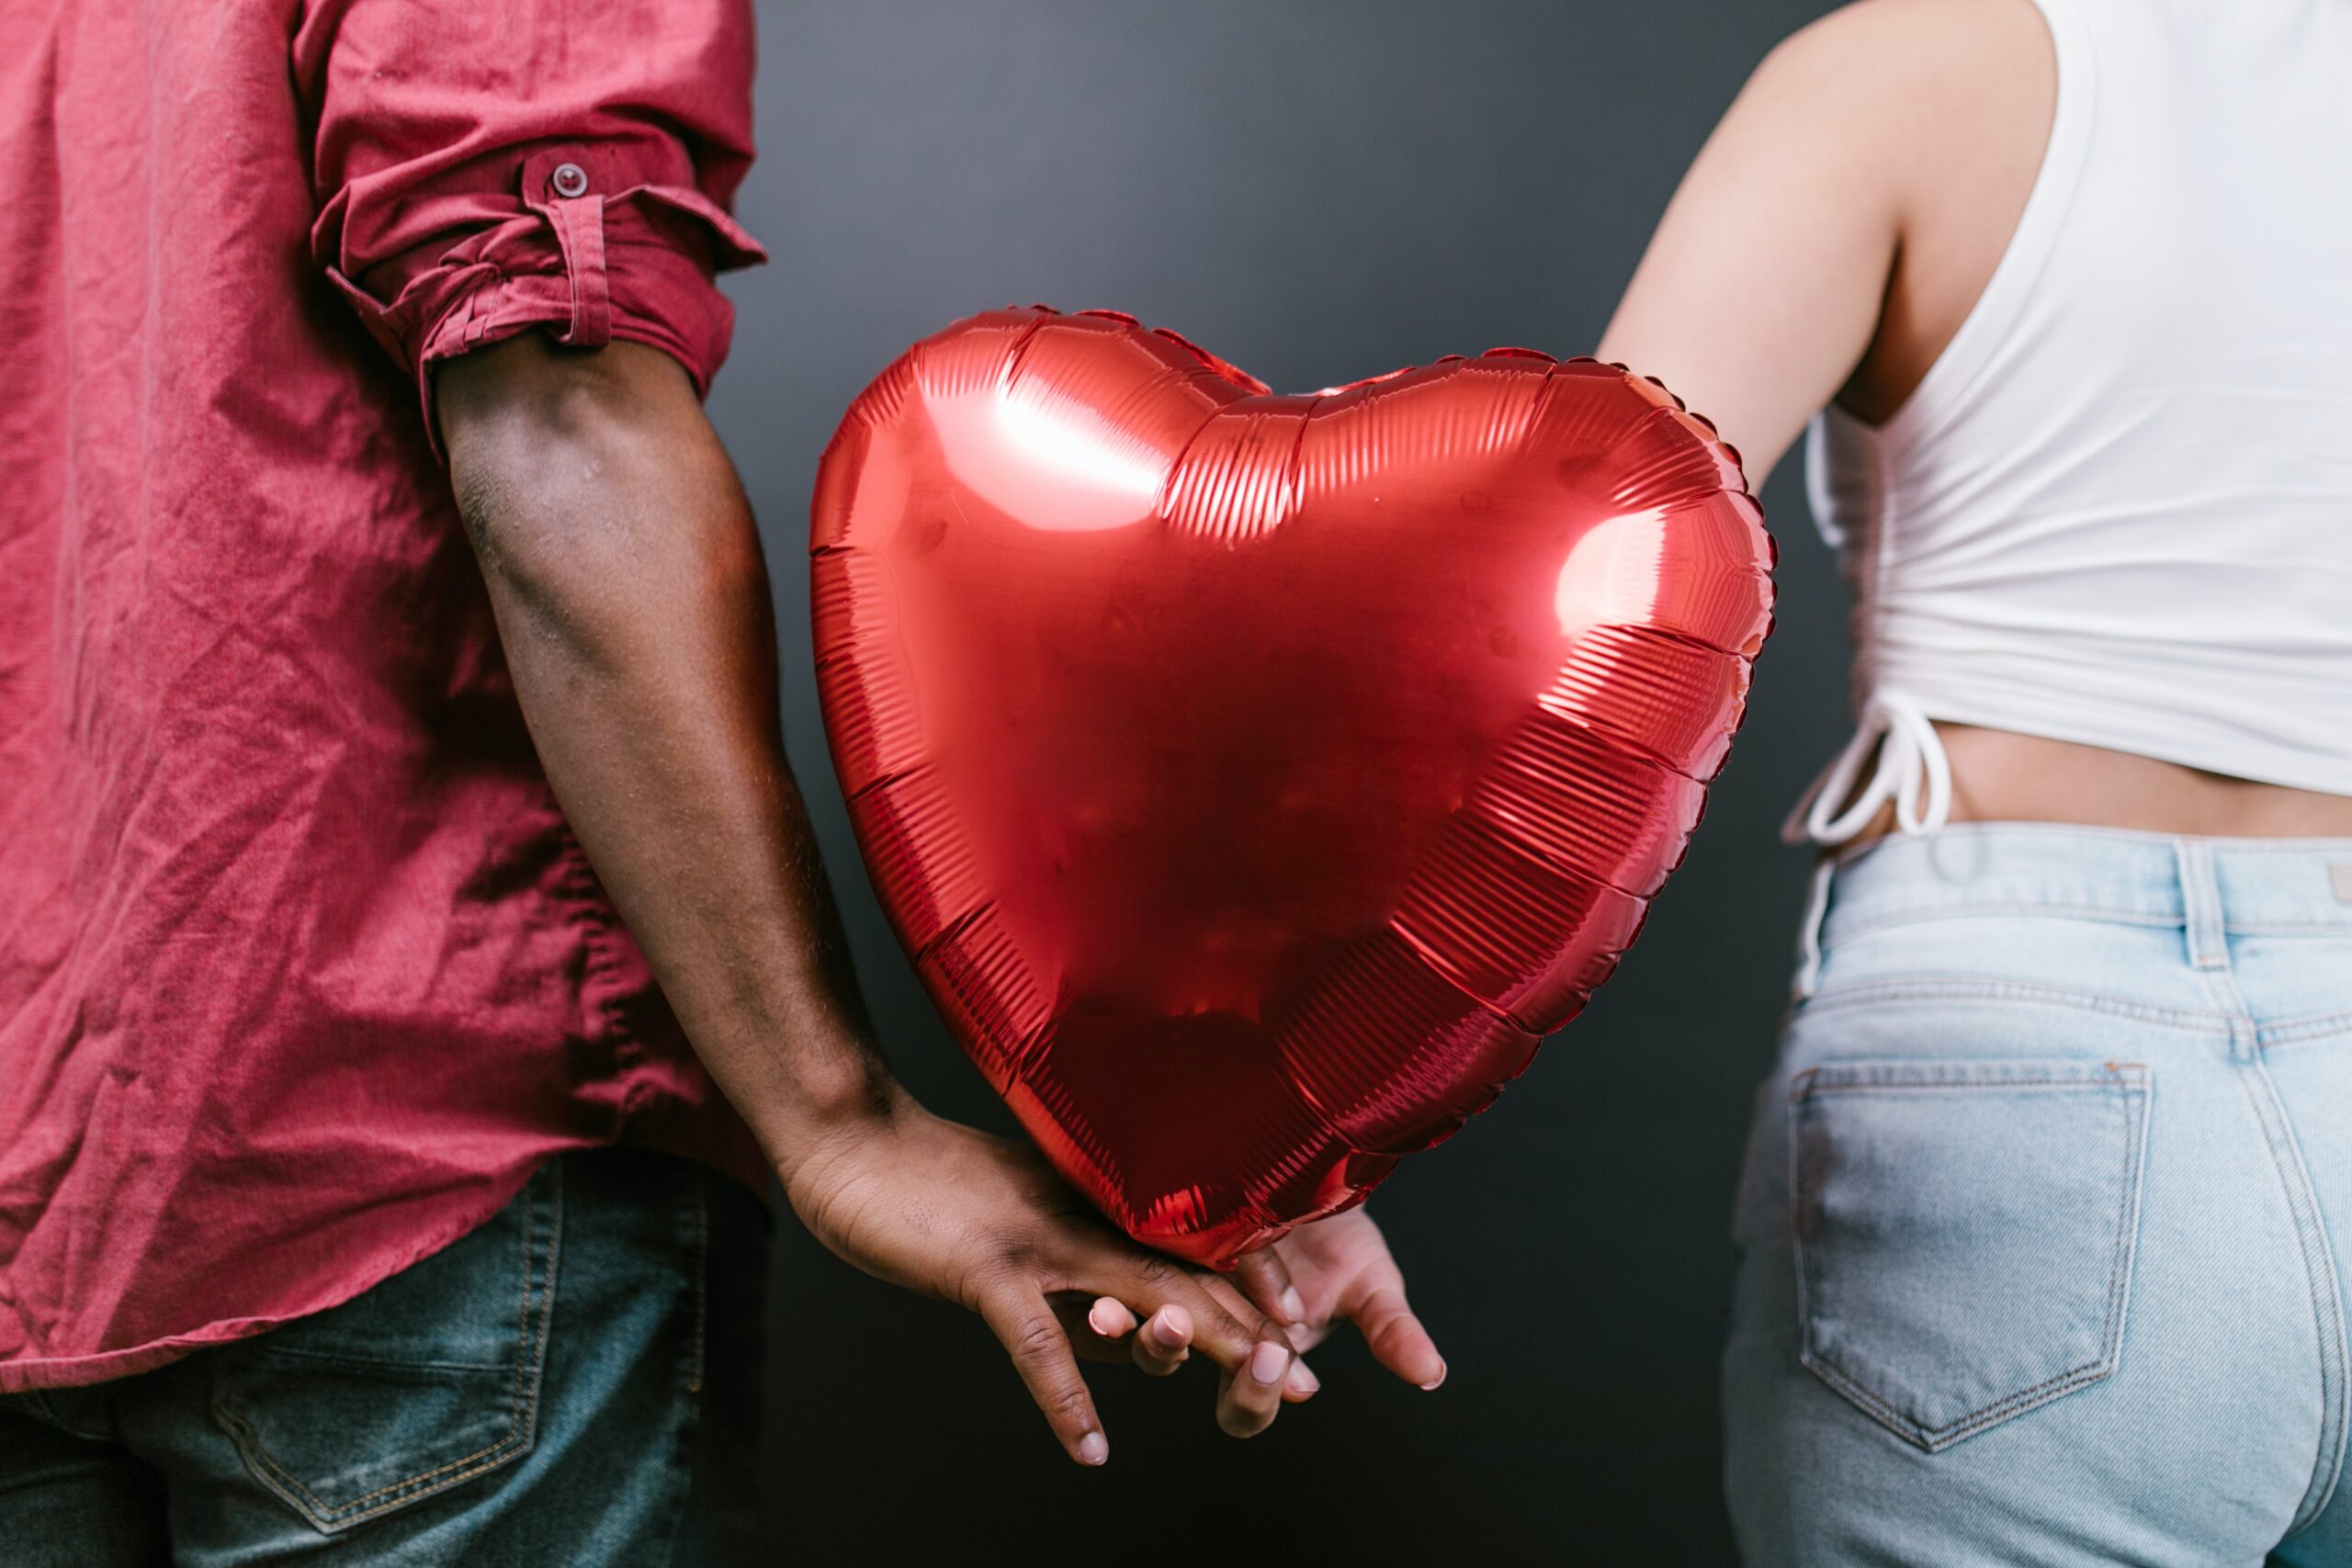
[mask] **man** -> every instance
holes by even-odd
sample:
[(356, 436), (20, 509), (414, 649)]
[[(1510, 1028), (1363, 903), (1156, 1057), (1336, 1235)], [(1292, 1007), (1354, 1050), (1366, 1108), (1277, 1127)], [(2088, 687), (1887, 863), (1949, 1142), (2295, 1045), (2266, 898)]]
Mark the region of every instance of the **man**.
[(1032, 1152), (929, 1116), (889, 1079), (869, 1035), (779, 739), (770, 593), (750, 512), (698, 403), (731, 324), (713, 271), (761, 258), (727, 208), (748, 163), (752, 24), (745, 0), (339, 0), (212, 8), (147, 0), (0, 0), (0, 1560), (11, 1563), (269, 1562), (329, 1548), (352, 1562), (718, 1562), (743, 1547), (752, 1498), (763, 1192), (772, 1173), (814, 1234), (861, 1268), (981, 1313), (1074, 1460), (1108, 1455), (1072, 1345), (1170, 1371), (1196, 1347), (1223, 1370), (1219, 1424), (1248, 1436), (1314, 1386), (1295, 1351), (1351, 1315), (1399, 1375), (1428, 1384), (1443, 1373), (1368, 1219), (1329, 1221), (1241, 1276), (1255, 1299), (1136, 1248), (1087, 1214)]

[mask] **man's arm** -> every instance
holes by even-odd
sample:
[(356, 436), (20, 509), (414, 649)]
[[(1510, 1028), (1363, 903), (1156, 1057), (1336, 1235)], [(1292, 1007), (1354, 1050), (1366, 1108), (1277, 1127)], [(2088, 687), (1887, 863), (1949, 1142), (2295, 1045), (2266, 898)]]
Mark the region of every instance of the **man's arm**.
[(928, 1115), (895, 1083), (876, 1051), (781, 738), (770, 588), (752, 518), (732, 468), (682, 367), (662, 352), (619, 341), (594, 353), (566, 352), (531, 332), (437, 368), (439, 419), (458, 502), (486, 578), (520, 702), (557, 797), (700, 1055), (762, 1143), (802, 1222), (829, 1247), (869, 1273), (976, 1310), (997, 1333), (1071, 1457), (1100, 1464), (1108, 1446), (1050, 1299), (1066, 1292), (1106, 1297), (1180, 1326), (1227, 1373), (1218, 1420), (1236, 1436), (1260, 1431), (1274, 1416), (1294, 1355), (1281, 1330), (1237, 1296), (1114, 1234), (1028, 1149)]

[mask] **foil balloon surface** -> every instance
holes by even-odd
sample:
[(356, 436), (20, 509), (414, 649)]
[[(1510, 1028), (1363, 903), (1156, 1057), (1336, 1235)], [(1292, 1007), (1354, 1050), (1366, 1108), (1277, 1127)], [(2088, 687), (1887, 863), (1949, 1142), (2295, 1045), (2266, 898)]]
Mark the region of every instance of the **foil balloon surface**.
[(1304, 396), (1283, 396), (1181, 339), (1116, 314), (1022, 308), (973, 316), (915, 345), (856, 398), (823, 457), (812, 508), (816, 663), (831, 747), (875, 889), (959, 1042), (1064, 1176), (1139, 1241), (1218, 1266), (1299, 1223), (1356, 1203), (1407, 1154), (1442, 1139), (1491, 1100), (1611, 971), (1684, 848), (1742, 713), (1750, 664), (1770, 627), (1771, 547), (1734, 452), (1657, 384), (1606, 365), (1504, 349)]

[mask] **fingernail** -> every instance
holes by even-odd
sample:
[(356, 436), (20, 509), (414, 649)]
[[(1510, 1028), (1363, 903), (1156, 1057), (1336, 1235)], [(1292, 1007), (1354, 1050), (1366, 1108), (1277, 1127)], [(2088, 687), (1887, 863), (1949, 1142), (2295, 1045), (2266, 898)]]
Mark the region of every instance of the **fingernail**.
[(1091, 1466), (1100, 1466), (1106, 1462), (1108, 1455), (1107, 1438), (1101, 1432), (1088, 1432), (1078, 1444), (1078, 1456), (1082, 1463)]
[(1261, 1384), (1273, 1384), (1283, 1378), (1292, 1359), (1292, 1352), (1285, 1347), (1271, 1340), (1258, 1345), (1252, 1352), (1250, 1362), (1250, 1370), (1253, 1380)]
[(1302, 1297), (1295, 1286), (1286, 1286), (1279, 1298), (1279, 1303), (1286, 1321), (1293, 1323), (1303, 1322), (1306, 1314)]
[(1116, 1337), (1118, 1333), (1117, 1323), (1118, 1308), (1108, 1297), (1096, 1302), (1089, 1312), (1088, 1322), (1098, 1335), (1107, 1337)]
[(1319, 1379), (1308, 1367), (1303, 1359), (1293, 1363), (1288, 1374), (1288, 1386), (1295, 1392), (1302, 1395), (1311, 1394), (1320, 1388)]
[(1440, 1373), (1436, 1379), (1419, 1385), (1423, 1391), (1434, 1391), (1443, 1383), (1447, 1375), (1448, 1370), (1442, 1362)]
[(1182, 1345), (1186, 1339), (1170, 1314), (1163, 1310), (1149, 1321), (1153, 1338), (1164, 1348), (1173, 1348)]

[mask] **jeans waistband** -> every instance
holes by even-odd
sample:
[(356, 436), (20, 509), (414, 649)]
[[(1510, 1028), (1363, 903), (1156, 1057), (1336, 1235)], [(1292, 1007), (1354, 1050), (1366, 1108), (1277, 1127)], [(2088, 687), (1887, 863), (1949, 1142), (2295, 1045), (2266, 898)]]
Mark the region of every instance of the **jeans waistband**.
[(1894, 836), (1840, 855), (1833, 864), (1819, 940), (1834, 944), (1841, 932), (1894, 920), (1965, 913), (2054, 914), (2239, 935), (2352, 931), (2352, 839), (2297, 840), (2177, 836), (2109, 829), (2025, 823), (1963, 823), (1924, 837)]

